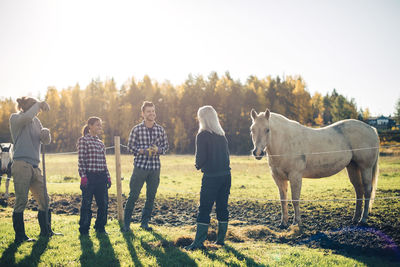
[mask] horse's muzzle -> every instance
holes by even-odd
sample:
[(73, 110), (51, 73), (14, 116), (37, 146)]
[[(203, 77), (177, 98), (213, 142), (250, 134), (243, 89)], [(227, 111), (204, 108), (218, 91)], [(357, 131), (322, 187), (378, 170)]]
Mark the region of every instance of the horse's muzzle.
[(265, 152), (264, 151), (260, 151), (262, 152), (258, 155), (257, 156), (256, 149), (253, 150), (253, 155), (257, 160), (261, 160), (264, 155), (265, 157)]

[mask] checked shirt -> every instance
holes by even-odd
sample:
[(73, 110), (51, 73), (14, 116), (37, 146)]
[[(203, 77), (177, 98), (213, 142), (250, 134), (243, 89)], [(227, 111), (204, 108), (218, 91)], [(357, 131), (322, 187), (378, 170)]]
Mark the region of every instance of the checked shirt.
[(88, 134), (79, 138), (78, 143), (78, 169), (80, 177), (87, 177), (87, 172), (97, 172), (106, 171), (108, 178), (111, 178), (107, 167), (105, 153), (105, 147), (102, 141), (96, 136), (92, 136)]
[[(169, 147), (167, 137), (163, 127), (155, 123), (151, 131), (146, 127), (144, 121), (143, 122), (133, 127), (133, 129), (131, 130), (128, 142), (128, 147), (129, 151), (133, 153), (135, 157), (134, 162), (134, 166), (146, 170), (157, 170), (161, 167), (159, 155), (161, 154), (165, 154)], [(150, 157), (145, 155), (139, 154), (140, 149), (146, 150), (153, 145), (156, 145), (158, 148), (158, 153), (155, 155)]]

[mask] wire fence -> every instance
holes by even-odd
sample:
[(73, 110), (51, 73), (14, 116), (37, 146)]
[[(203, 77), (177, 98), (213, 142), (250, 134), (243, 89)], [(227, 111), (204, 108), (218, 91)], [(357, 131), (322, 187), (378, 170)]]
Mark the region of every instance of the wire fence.
[[(288, 200), (273, 199), (257, 198), (250, 198), (230, 197), (230, 199), (241, 200), (248, 200), (266, 202), (321, 202), (344, 202), (364, 200), (371, 200), (363, 198), (361, 199), (353, 198), (329, 199), (310, 199)], [(333, 153), (340, 153), (356, 151), (365, 150), (369, 150), (383, 148), (400, 147), (400, 145), (384, 145), (386, 146), (359, 148), (342, 150), (328, 151), (315, 152), (296, 154), (280, 154), (268, 155), (266, 156), (275, 157), (291, 156), (308, 155), (315, 155)], [(161, 187), (163, 190), (182, 194), (191, 195), (199, 195), (200, 193), (185, 191), (187, 190), (179, 190), (172, 188)], [(390, 197), (380, 197), (370, 198), (375, 201), (379, 200), (400, 199), (400, 196), (392, 196)], [(72, 185), (73, 184), (81, 184), (78, 182), (68, 182), (70, 183), (62, 182), (47, 182), (47, 184), (59, 185), (64, 184)], [(78, 154), (78, 151), (73, 151), (71, 152), (67, 152), (51, 153), (51, 155), (67, 155)], [(107, 150), (114, 149), (116, 146), (111, 146), (104, 148)], [(128, 146), (120, 144), (120, 147), (124, 147), (128, 152), (129, 150)], [(12, 181), (12, 178), (7, 178), (8, 180)]]

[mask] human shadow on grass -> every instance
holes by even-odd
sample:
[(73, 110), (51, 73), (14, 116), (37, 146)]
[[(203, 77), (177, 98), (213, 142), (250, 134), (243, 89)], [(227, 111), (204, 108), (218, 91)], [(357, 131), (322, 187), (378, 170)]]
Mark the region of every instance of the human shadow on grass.
[(81, 248), (82, 252), (80, 259), (81, 266), (93, 266), (97, 265), (104, 266), (120, 266), (120, 262), (115, 256), (114, 250), (107, 234), (96, 234), (96, 238), (98, 238), (100, 247), (97, 253), (94, 252), (94, 248), (93, 243), (89, 235), (80, 235), (79, 239), (80, 239)]
[[(224, 249), (227, 253), (231, 253), (240, 261), (245, 261), (247, 267), (248, 266), (266, 266), (266, 265), (258, 263), (255, 262), (254, 259), (248, 257), (243, 254), (225, 243), (226, 244), (222, 247), (218, 248), (219, 249)], [(240, 264), (236, 264), (231, 262), (226, 262), (225, 259), (218, 255), (214, 253), (215, 249), (206, 249), (202, 251), (204, 252), (204, 254), (209, 258), (214, 261), (216, 260), (227, 265), (232, 266), (241, 266)]]
[(134, 232), (130, 231), (128, 232), (123, 233), (123, 236), (127, 245), (127, 247), (131, 256), (133, 262), (135, 266), (143, 266), (141, 262), (138, 258), (136, 251), (132, 243), (133, 238), (135, 238)]
[(95, 256), (94, 250), (93, 243), (89, 235), (80, 235), (79, 237), (80, 241), (82, 254), (81, 253), (80, 260), (81, 266), (93, 266), (94, 264), (93, 259), (94, 261), (96, 254)]
[(120, 266), (120, 262), (119, 261), (117, 257), (116, 259), (115, 253), (109, 238), (108, 234), (100, 233), (95, 235), (98, 239), (100, 244), (100, 248), (98, 252), (97, 251), (97, 256), (105, 266)]
[(41, 255), (44, 253), (47, 248), (47, 246), (49, 241), (49, 237), (47, 237), (39, 236), (39, 238), (34, 244), (31, 251), (30, 255), (24, 257), (17, 265), (24, 266), (37, 266), (40, 262)]
[(142, 246), (146, 251), (149, 254), (155, 257), (159, 266), (198, 266), (195, 261), (177, 247), (171, 242), (167, 240), (160, 234), (153, 230), (154, 231), (148, 232), (153, 235), (156, 241), (148, 242), (140, 240)]
[(22, 243), (17, 244), (13, 242), (9, 244), (9, 245), (5, 251), (3, 251), (0, 261), (0, 266), (11, 266), (15, 265), (15, 254), (19, 247)]

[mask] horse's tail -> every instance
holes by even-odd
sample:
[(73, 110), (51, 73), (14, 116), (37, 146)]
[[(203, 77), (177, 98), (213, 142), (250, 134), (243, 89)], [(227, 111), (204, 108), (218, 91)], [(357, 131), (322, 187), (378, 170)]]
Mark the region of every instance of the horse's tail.
[(369, 211), (373, 210), (372, 209), (373, 203), (375, 198), (378, 181), (379, 171), (378, 160), (379, 162), (379, 152), (376, 159), (376, 160), (373, 167), (372, 174), (372, 189), (370, 203), (369, 207)]

